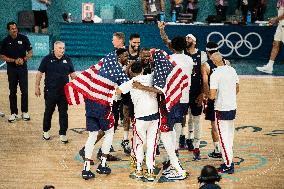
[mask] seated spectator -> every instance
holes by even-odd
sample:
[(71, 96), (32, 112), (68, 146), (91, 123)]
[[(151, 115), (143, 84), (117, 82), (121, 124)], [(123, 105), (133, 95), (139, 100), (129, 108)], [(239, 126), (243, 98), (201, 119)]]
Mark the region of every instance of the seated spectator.
[(201, 175), (198, 178), (198, 182), (203, 185), (198, 189), (221, 189), (221, 187), (214, 182), (219, 182), (221, 180), (221, 176), (219, 175), (217, 170), (214, 166), (208, 165), (207, 165), (203, 167), (201, 171)]
[(198, 10), (198, 0), (188, 0), (188, 3), (186, 9), (186, 13), (192, 14), (192, 21), (196, 21), (199, 8)]
[(144, 15), (145, 14), (156, 14), (156, 15), (160, 13), (161, 11), (165, 11), (165, 4), (164, 0), (143, 0)]
[(228, 1), (226, 0), (216, 0), (215, 5), (217, 16), (220, 16), (222, 21), (226, 21), (226, 14), (228, 6)]

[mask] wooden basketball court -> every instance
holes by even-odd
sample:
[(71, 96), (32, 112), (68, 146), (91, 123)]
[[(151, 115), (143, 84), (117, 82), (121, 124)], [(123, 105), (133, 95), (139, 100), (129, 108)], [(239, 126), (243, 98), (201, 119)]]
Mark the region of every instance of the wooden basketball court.
[[(31, 121), (25, 122), (21, 120), (15, 123), (8, 123), (7, 119), (10, 113), (8, 96), (9, 92), (6, 72), (0, 72), (1, 91), (0, 95), (0, 109), (6, 113), (6, 117), (0, 119), (0, 188), (6, 189), (15, 188), (39, 189), (48, 184), (53, 185), (58, 189), (113, 188), (139, 188), (143, 189), (150, 188), (156, 189), (175, 188), (200, 188), (197, 179), (203, 166), (209, 164), (217, 166), (222, 162), (208, 159), (207, 154), (213, 148), (210, 131), (210, 123), (202, 120), (203, 128), (202, 149), (201, 147), (202, 160), (198, 162), (192, 161), (192, 154), (185, 150), (180, 151), (180, 157), (183, 167), (190, 172), (189, 178), (183, 181), (160, 183), (146, 183), (129, 178), (130, 168), (128, 158), (123, 154), (120, 144), (123, 134), (122, 126), (116, 133), (114, 141), (115, 155), (121, 157), (122, 161), (108, 163), (113, 172), (108, 176), (96, 174), (96, 179), (86, 181), (81, 178), (81, 171), (83, 167), (82, 161), (78, 155), (78, 151), (84, 144), (88, 134), (83, 130), (85, 126), (84, 106), (77, 106), (69, 107), (69, 128), (68, 135), (70, 143), (66, 145), (60, 143), (58, 132), (58, 113), (55, 112), (52, 123), (51, 141), (42, 141), (42, 123), (44, 108), (43, 94), (39, 99), (34, 96), (35, 73), (29, 73), (29, 111), (31, 115)], [(235, 122), (234, 159), (236, 172), (232, 175), (223, 175), (220, 184), (222, 188), (283, 188), (284, 165), (282, 161), (284, 152), (284, 97), (284, 78), (268, 77), (249, 77), (243, 76), (240, 80), (240, 92), (238, 96), (238, 114)], [(164, 149), (161, 156), (157, 158), (156, 163), (161, 165)], [(95, 147), (94, 158), (100, 145)], [(20, 98), (20, 92), (18, 92), (18, 103)], [(96, 166), (91, 169), (95, 171)]]

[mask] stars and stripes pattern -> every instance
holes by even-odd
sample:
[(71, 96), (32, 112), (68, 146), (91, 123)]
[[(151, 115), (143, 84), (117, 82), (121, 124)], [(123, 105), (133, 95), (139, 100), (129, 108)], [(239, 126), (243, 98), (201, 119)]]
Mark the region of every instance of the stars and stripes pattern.
[(109, 107), (112, 103), (116, 85), (119, 85), (129, 80), (122, 67), (117, 61), (117, 57), (115, 51), (109, 54), (104, 58), (100, 60), (97, 64), (84, 71), (80, 74), (74, 79), (70, 82), (65, 85), (65, 92), (67, 99), (68, 105), (76, 105), (84, 103), (85, 98), (95, 101), (95, 102)]
[(184, 73), (180, 67), (176, 66), (176, 63), (170, 59), (170, 57), (167, 53), (162, 50), (155, 50), (153, 57), (155, 63), (154, 78), (154, 86), (163, 92), (165, 96), (166, 106), (168, 111), (170, 111), (173, 106), (179, 102), (182, 95), (182, 90), (189, 85), (188, 80), (188, 76)]

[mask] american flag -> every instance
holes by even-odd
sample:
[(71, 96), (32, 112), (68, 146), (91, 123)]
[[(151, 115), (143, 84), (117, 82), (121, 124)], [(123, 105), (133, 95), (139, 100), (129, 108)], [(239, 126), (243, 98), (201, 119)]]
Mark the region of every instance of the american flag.
[(154, 86), (164, 92), (165, 97), (166, 105), (167, 110), (170, 111), (173, 106), (179, 102), (182, 95), (182, 92), (185, 87), (188, 86), (188, 76), (184, 73), (180, 67), (176, 66), (176, 64), (174, 61), (170, 60), (170, 56), (165, 52), (161, 50), (155, 50), (153, 58), (154, 58), (155, 65), (154, 76)]
[(120, 85), (125, 82), (129, 80), (122, 67), (117, 61), (117, 57), (115, 51), (109, 54), (104, 58), (99, 61), (97, 65), (92, 66), (88, 69), (84, 71), (80, 74), (74, 79), (70, 82), (65, 85), (65, 92), (67, 99), (68, 105), (76, 105), (84, 103), (85, 99), (86, 98), (105, 106), (109, 106), (112, 104), (115, 88), (116, 85)]

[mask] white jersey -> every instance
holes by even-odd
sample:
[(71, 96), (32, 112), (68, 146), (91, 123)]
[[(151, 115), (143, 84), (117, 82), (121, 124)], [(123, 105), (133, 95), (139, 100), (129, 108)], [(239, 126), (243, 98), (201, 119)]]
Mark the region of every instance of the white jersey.
[[(278, 17), (283, 15), (284, 13), (284, 5), (283, 5), (279, 7), (278, 10)], [(279, 21), (279, 25), (284, 26), (284, 19), (283, 19)]]
[(181, 100), (180, 98), (180, 103), (189, 103), (189, 92), (191, 84), (191, 76), (194, 63), (193, 62), (192, 58), (182, 53), (183, 54), (174, 54), (170, 55), (170, 61), (174, 61), (177, 65), (177, 66), (181, 68), (184, 73), (188, 76), (188, 86), (183, 90)]
[(234, 68), (230, 66), (226, 65), (222, 66), (218, 66), (211, 75), (210, 78), (210, 89), (217, 89), (217, 96), (215, 102), (215, 110), (224, 111), (229, 111), (234, 110), (237, 108), (236, 95), (236, 84), (239, 83), (239, 79), (237, 74)]
[(142, 85), (147, 86), (153, 86), (153, 74), (149, 74), (147, 75), (139, 75), (126, 82), (119, 86), (119, 88), (122, 92), (124, 94), (129, 92), (130, 91), (131, 98), (134, 105), (134, 109), (135, 117), (138, 118), (147, 116), (158, 113), (158, 107), (157, 94), (148, 92), (142, 90), (136, 89), (132, 87), (133, 81), (137, 81), (141, 83)]

